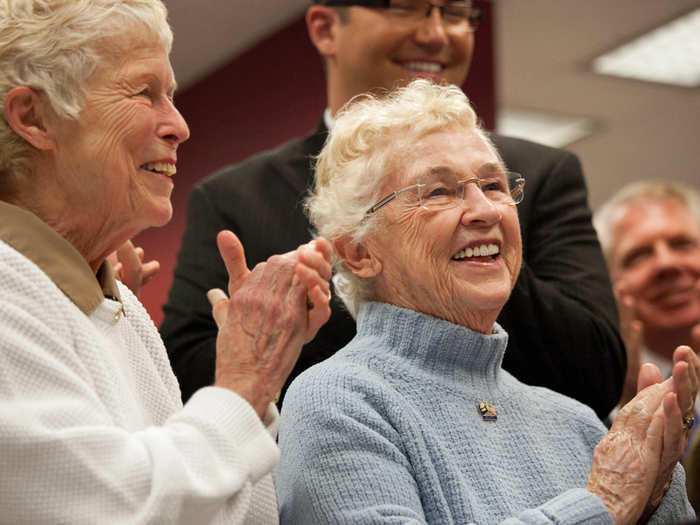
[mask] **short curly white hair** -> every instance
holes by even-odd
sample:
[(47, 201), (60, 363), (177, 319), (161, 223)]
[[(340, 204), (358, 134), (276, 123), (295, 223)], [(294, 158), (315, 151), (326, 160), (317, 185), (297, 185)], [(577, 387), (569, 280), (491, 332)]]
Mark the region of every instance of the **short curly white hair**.
[(605, 258), (610, 258), (615, 241), (613, 233), (614, 224), (619, 214), (623, 209), (634, 201), (641, 200), (657, 200), (670, 199), (675, 200), (687, 207), (700, 226), (700, 191), (679, 182), (663, 180), (643, 180), (626, 185), (617, 192), (597, 210), (593, 218), (593, 224), (596, 230)]
[[(315, 174), (315, 186), (306, 200), (306, 211), (317, 234), (332, 240), (347, 236), (353, 242), (361, 242), (377, 228), (383, 214), (367, 215), (367, 211), (380, 198), (379, 191), (384, 179), (402, 166), (402, 157), (421, 137), (452, 125), (479, 134), (500, 160), (495, 148), (479, 124), (476, 115), (464, 93), (456, 86), (438, 85), (423, 79), (418, 79), (383, 96), (359, 95), (347, 103), (337, 116), (323, 149), (316, 159)], [(374, 299), (375, 280), (357, 277), (337, 256), (334, 261), (336, 291), (354, 317), (361, 303)]]
[[(152, 37), (169, 53), (172, 46), (173, 36), (167, 21), (167, 11), (161, 0), (0, 0), (0, 100), (4, 100), (10, 90), (18, 86), (30, 86), (44, 96), (56, 114), (66, 118), (76, 118), (83, 106), (82, 86), (85, 80), (94, 72), (101, 60), (111, 53), (120, 53), (131, 37)], [(0, 118), (0, 177), (26, 175), (31, 169), (31, 158), (35, 149), (11, 129), (5, 118)]]

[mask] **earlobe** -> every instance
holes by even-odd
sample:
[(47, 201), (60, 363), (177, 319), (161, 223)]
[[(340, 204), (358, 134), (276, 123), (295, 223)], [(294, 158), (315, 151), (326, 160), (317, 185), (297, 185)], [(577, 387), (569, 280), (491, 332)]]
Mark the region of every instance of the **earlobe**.
[(364, 244), (351, 241), (349, 237), (343, 236), (333, 241), (333, 246), (335, 251), (338, 256), (353, 273), (359, 277), (368, 278), (375, 277), (381, 273), (382, 269), (381, 261), (372, 255)]
[(320, 5), (315, 5), (308, 8), (306, 15), (306, 21), (309, 38), (322, 56), (328, 58), (335, 55), (335, 30), (340, 21), (337, 13), (334, 9)]
[(27, 86), (20, 86), (12, 89), (4, 99), (4, 115), (10, 127), (20, 136), (39, 150), (46, 150), (52, 148), (53, 142), (48, 133), (45, 125), (46, 111), (44, 102), (35, 90)]

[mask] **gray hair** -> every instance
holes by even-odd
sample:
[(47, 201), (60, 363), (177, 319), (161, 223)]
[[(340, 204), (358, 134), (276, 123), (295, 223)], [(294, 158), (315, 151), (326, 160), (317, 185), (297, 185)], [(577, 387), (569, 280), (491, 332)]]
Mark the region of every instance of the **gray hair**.
[[(161, 44), (168, 54), (171, 50), (173, 36), (167, 21), (167, 11), (161, 0), (0, 0), (0, 100), (4, 101), (9, 91), (18, 86), (29, 86), (41, 94), (59, 117), (76, 119), (83, 105), (82, 84), (96, 69), (99, 64), (108, 54), (123, 51), (118, 44), (141, 29)], [(28, 174), (34, 148), (15, 133), (4, 118), (0, 118), (0, 176), (11, 174), (17, 176)]]
[[(374, 232), (380, 224), (382, 214), (366, 214), (367, 210), (380, 198), (379, 190), (383, 180), (391, 173), (402, 166), (403, 156), (421, 137), (451, 125), (459, 126), (482, 137), (498, 158), (496, 150), (478, 124), (476, 115), (467, 98), (459, 87), (434, 84), (426, 80), (418, 79), (381, 97), (366, 94), (357, 96), (347, 103), (339, 113), (316, 163), (315, 170), (315, 187), (306, 201), (306, 207), (311, 223), (318, 234), (332, 240), (347, 236), (354, 243), (360, 242)], [(361, 303), (374, 299), (375, 279), (359, 278), (337, 256), (334, 262), (336, 291), (354, 317)]]
[(632, 183), (623, 187), (601, 206), (595, 214), (593, 219), (593, 223), (598, 235), (600, 243), (606, 258), (610, 256), (614, 244), (613, 233), (614, 223), (623, 209), (634, 201), (641, 200), (657, 200), (670, 199), (678, 201), (688, 209), (700, 226), (700, 191), (681, 183), (661, 180), (647, 180)]

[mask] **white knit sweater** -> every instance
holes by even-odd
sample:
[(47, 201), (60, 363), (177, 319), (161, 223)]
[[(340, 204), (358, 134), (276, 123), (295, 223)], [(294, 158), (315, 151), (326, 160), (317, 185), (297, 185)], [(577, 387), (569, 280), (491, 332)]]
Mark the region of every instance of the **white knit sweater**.
[(122, 303), (106, 298), (88, 318), (39, 267), (6, 243), (0, 240), (0, 523), (17, 524), (180, 523), (189, 525), (201, 523), (277, 523), (276, 505), (270, 472), (280, 456), (274, 440), (278, 415), (271, 407), (265, 427), (249, 404), (228, 390), (212, 387), (199, 390), (183, 408), (178, 385), (171, 371), (164, 346), (149, 316), (131, 292), (120, 284)]

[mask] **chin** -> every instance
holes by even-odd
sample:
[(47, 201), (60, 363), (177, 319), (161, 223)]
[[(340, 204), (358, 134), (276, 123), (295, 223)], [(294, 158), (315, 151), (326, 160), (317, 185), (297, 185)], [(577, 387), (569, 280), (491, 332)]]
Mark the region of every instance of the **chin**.
[(153, 227), (161, 227), (166, 225), (171, 219), (173, 214), (173, 210), (172, 206), (168, 200), (167, 205), (163, 205), (156, 208), (150, 213), (146, 222), (146, 228)]
[(645, 324), (667, 331), (685, 330), (697, 324), (700, 324), (700, 309), (693, 308), (685, 311), (672, 313), (663, 311), (659, 311), (652, 315), (646, 316)]

